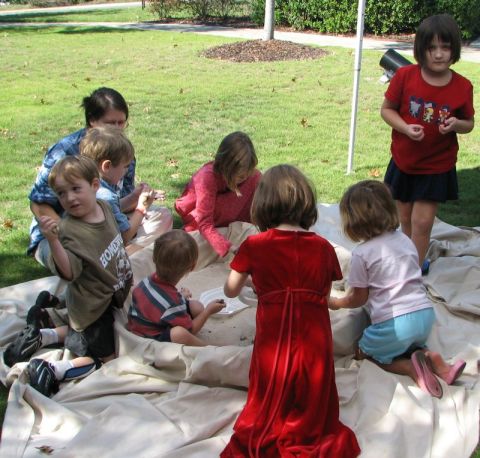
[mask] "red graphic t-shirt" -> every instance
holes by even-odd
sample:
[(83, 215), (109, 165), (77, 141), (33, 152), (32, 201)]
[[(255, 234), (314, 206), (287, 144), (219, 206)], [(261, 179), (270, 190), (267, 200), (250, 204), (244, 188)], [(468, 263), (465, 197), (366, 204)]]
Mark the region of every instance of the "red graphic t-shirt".
[(398, 69), (385, 94), (386, 99), (398, 106), (400, 116), (409, 124), (419, 124), (424, 126), (425, 137), (420, 142), (412, 140), (407, 136), (393, 129), (391, 149), (393, 160), (399, 169), (406, 173), (413, 174), (435, 174), (447, 172), (455, 166), (457, 158), (458, 147), (457, 136), (454, 132), (444, 135), (439, 132), (439, 125), (452, 116), (461, 119), (469, 119), (474, 116), (473, 97), (473, 88), (471, 82), (452, 70), (452, 78), (446, 86), (432, 86), (423, 79), (420, 65), (409, 65)]

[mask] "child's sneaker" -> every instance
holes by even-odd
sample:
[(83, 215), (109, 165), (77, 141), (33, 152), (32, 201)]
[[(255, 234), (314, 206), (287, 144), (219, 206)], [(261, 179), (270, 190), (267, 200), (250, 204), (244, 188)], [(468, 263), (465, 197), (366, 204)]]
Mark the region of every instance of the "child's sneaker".
[(53, 323), (52, 323), (48, 313), (45, 309), (54, 307), (60, 303), (59, 299), (55, 296), (51, 294), (47, 291), (42, 291), (38, 296), (35, 303), (28, 312), (26, 320), (28, 325), (32, 325), (38, 329), (48, 328), (52, 327)]
[(425, 259), (422, 264), (421, 269), (422, 276), (424, 276), (428, 275), (430, 266), (430, 261), (429, 259)]
[(27, 370), (30, 380), (30, 385), (46, 397), (50, 397), (52, 394), (57, 393), (59, 389), (59, 385), (55, 375), (55, 371), (52, 365), (44, 359), (32, 359), (28, 365)]
[(41, 335), (39, 329), (34, 326), (29, 325), (23, 329), (13, 342), (8, 345), (4, 352), (4, 361), (10, 368), (16, 363), (26, 361), (41, 347)]

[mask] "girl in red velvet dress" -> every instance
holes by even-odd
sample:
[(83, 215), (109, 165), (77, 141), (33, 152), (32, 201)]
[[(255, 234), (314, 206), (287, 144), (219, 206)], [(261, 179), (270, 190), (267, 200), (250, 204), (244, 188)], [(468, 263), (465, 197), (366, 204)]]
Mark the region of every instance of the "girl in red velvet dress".
[(293, 166), (279, 165), (268, 170), (260, 181), (252, 203), (252, 221), (263, 232), (249, 237), (243, 243), (231, 264), (232, 270), (223, 289), (228, 297), (236, 297), (250, 276), (258, 296), (255, 342), (251, 361), (247, 402), (234, 426), (234, 432), (221, 457), (318, 457), (347, 458), (359, 456), (360, 450), (354, 433), (339, 421), (339, 404), (335, 380), (332, 334), (327, 303), (332, 281), (340, 279), (342, 275), (334, 249), (327, 240), (308, 230), (317, 220), (317, 211), (314, 192), (306, 177)]

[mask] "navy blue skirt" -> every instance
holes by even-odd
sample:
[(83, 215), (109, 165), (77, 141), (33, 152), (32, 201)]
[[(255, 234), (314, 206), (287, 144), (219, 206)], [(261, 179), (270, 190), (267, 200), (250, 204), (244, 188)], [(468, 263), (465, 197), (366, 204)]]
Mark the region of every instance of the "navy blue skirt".
[(448, 172), (437, 174), (408, 174), (401, 171), (391, 158), (383, 181), (388, 185), (392, 193), (393, 199), (403, 202), (413, 202), (423, 200), (442, 203), (448, 200), (458, 200), (458, 187), (457, 176), (455, 167)]

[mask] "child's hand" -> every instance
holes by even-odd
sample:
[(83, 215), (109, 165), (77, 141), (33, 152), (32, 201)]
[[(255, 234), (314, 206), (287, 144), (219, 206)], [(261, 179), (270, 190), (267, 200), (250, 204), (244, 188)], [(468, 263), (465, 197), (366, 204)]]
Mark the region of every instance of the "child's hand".
[(328, 308), (331, 310), (338, 310), (341, 308), (336, 305), (336, 301), (334, 297), (330, 296), (329, 296), (327, 300)]
[(411, 139), (415, 141), (420, 141), (424, 138), (425, 134), (424, 132), (424, 128), (422, 125), (412, 124), (407, 124), (405, 135), (406, 135)]
[(186, 299), (190, 299), (192, 298), (192, 294), (190, 290), (188, 288), (182, 287), (181, 286), (180, 291), (181, 295)]
[(42, 233), (47, 240), (48, 241), (52, 241), (58, 239), (59, 231), (58, 225), (56, 220), (48, 216), (40, 216), (38, 219), (40, 229)]
[(226, 307), (225, 301), (223, 299), (220, 299), (213, 301), (208, 304), (207, 305), (205, 309), (209, 315), (217, 313)]
[(144, 191), (140, 194), (137, 205), (137, 209), (142, 210), (140, 211), (146, 212), (148, 209), (152, 204), (155, 199), (155, 191), (151, 189), (147, 190), (149, 191)]
[(449, 117), (449, 118), (439, 125), (439, 132), (444, 135), (449, 133), (452, 132), (456, 132), (456, 127), (458, 123), (459, 120), (455, 117)]

